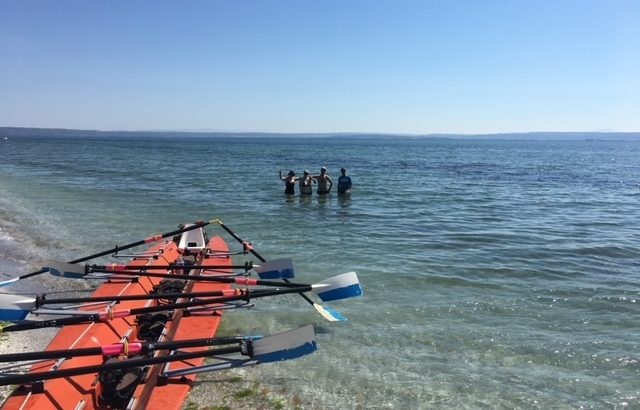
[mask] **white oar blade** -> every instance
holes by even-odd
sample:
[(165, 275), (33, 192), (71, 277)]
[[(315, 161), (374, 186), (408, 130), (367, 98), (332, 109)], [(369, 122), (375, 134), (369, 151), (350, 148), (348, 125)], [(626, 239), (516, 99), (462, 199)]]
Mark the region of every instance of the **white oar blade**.
[(312, 285), (314, 292), (324, 301), (329, 301), (361, 296), (362, 294), (362, 289), (358, 280), (356, 272), (347, 272), (327, 279), (320, 283)]
[(16, 321), (25, 319), (28, 314), (36, 308), (36, 299), (31, 297), (11, 294), (0, 294), (0, 321)]
[(317, 312), (324, 317), (327, 321), (347, 321), (348, 319), (334, 309), (327, 307), (314, 303), (313, 305)]
[(256, 266), (254, 269), (258, 275), (262, 279), (279, 279), (284, 278), (288, 279), (294, 277), (294, 268), (292, 259), (280, 259), (262, 262), (260, 266)]
[(252, 346), (253, 352), (252, 357), (263, 363), (275, 362), (297, 358), (314, 352), (317, 348), (315, 337), (315, 333), (312, 325), (308, 325), (303, 327), (252, 341)]
[(3, 287), (8, 286), (18, 281), (20, 279), (18, 277), (10, 279), (0, 282), (0, 287)]
[(49, 271), (52, 275), (75, 279), (83, 278), (86, 274), (84, 269), (84, 265), (79, 265), (73, 264), (52, 260), (48, 260), (43, 268)]

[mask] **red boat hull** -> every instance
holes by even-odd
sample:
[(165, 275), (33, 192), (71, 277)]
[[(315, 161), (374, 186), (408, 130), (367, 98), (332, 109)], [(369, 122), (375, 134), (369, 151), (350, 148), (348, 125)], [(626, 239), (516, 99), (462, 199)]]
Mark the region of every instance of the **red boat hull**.
[[(114, 407), (100, 399), (101, 385), (96, 374), (90, 374), (45, 381), (42, 385), (19, 386), (3, 404), (2, 410), (33, 409), (41, 410), (56, 409), (106, 409)], [(125, 339), (132, 343), (138, 341), (138, 331), (135, 317), (115, 318), (108, 322), (66, 326), (53, 338), (46, 350), (70, 349), (101, 346), (121, 342)], [(158, 379), (158, 375), (166, 365), (157, 365), (149, 368), (142, 380), (138, 382), (132, 398), (128, 403), (129, 408), (146, 409), (179, 410), (185, 402), (196, 376), (192, 375), (173, 380)], [(204, 311), (185, 316), (182, 310), (176, 310), (164, 328), (161, 341), (215, 337), (221, 318), (221, 311), (209, 309)], [(112, 280), (103, 284), (94, 292), (94, 296), (147, 294), (161, 279), (140, 276), (137, 282), (124, 279)], [(169, 241), (149, 248), (148, 253), (157, 253), (157, 258), (134, 259), (128, 265), (157, 266), (175, 263), (182, 256), (175, 242)], [(228, 246), (221, 237), (214, 237), (208, 242), (206, 251), (199, 254), (195, 263), (204, 265), (231, 266), (233, 262), (228, 254)], [(31, 372), (44, 372), (53, 370), (103, 364), (104, 358), (97, 356), (90, 356), (38, 363), (32, 367)], [(190, 281), (185, 291), (210, 291), (227, 289), (230, 285), (211, 282), (198, 282)], [(154, 301), (124, 301), (116, 305), (118, 310), (138, 308), (153, 305)], [(172, 370), (201, 365), (205, 359), (200, 358), (182, 362), (174, 362), (169, 365)], [(231, 273), (231, 268), (202, 273), (218, 275)], [(149, 272), (166, 273), (163, 269), (149, 269)], [(94, 311), (105, 307), (100, 306), (86, 309)], [(197, 351), (205, 348), (184, 349), (185, 351)], [(165, 355), (169, 353), (160, 351), (155, 355)]]

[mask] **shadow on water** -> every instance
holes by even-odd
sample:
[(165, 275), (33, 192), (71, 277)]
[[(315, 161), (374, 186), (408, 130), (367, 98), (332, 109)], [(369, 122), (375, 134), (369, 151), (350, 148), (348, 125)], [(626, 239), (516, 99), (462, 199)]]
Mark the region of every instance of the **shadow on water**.
[(322, 194), (324, 195), (319, 195), (317, 196), (318, 200), (318, 203), (321, 208), (325, 208), (330, 204), (331, 200), (331, 194)]
[(292, 194), (286, 194), (284, 195), (285, 199), (285, 202), (289, 204), (294, 204), (296, 199), (296, 196)]
[(301, 194), (299, 197), (299, 204), (306, 207), (310, 206), (312, 201), (313, 196), (311, 195), (306, 194), (304, 195)]
[(351, 199), (351, 195), (338, 195), (338, 203), (340, 207), (341, 208), (345, 210), (351, 206), (352, 204)]

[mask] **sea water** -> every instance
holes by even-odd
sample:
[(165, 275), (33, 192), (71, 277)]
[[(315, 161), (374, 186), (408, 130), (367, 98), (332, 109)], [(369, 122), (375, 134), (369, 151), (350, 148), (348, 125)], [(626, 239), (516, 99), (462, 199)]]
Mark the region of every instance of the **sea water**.
[[(232, 312), (225, 318), (225, 331), (236, 334), (271, 334), (311, 323), (316, 328), (319, 351), (303, 359), (249, 369), (245, 373), (267, 386), (284, 388), (315, 408), (640, 408), (640, 142), (592, 141), (505, 141), (390, 138), (136, 138), (45, 139), (15, 138), (0, 142), (0, 271), (3, 279), (37, 270), (46, 258), (69, 260), (176, 228), (181, 223), (219, 218), (267, 259), (293, 257), (298, 282), (313, 283), (342, 272), (357, 271), (364, 290), (364, 297), (328, 304), (350, 320), (340, 323), (326, 322), (297, 294), (257, 301), (253, 310)], [(336, 183), (340, 167), (347, 167), (354, 185), (351, 197), (325, 196), (285, 196), (278, 170), (317, 173), (325, 165)], [(39, 291), (63, 286), (46, 275), (22, 281), (13, 291)], [(225, 232), (210, 226), (210, 234)]]

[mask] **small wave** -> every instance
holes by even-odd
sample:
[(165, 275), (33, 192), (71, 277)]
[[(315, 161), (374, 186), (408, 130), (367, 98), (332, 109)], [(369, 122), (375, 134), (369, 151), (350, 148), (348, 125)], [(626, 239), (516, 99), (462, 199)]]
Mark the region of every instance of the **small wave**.
[(14, 240), (13, 237), (2, 229), (1, 222), (0, 223), (0, 241), (9, 242), (13, 241)]
[(503, 285), (484, 281), (473, 280), (459, 276), (448, 276), (424, 274), (411, 278), (414, 280), (422, 281), (427, 284), (432, 285), (441, 285), (449, 287), (456, 287), (454, 286), (492, 289), (500, 289), (504, 287)]

